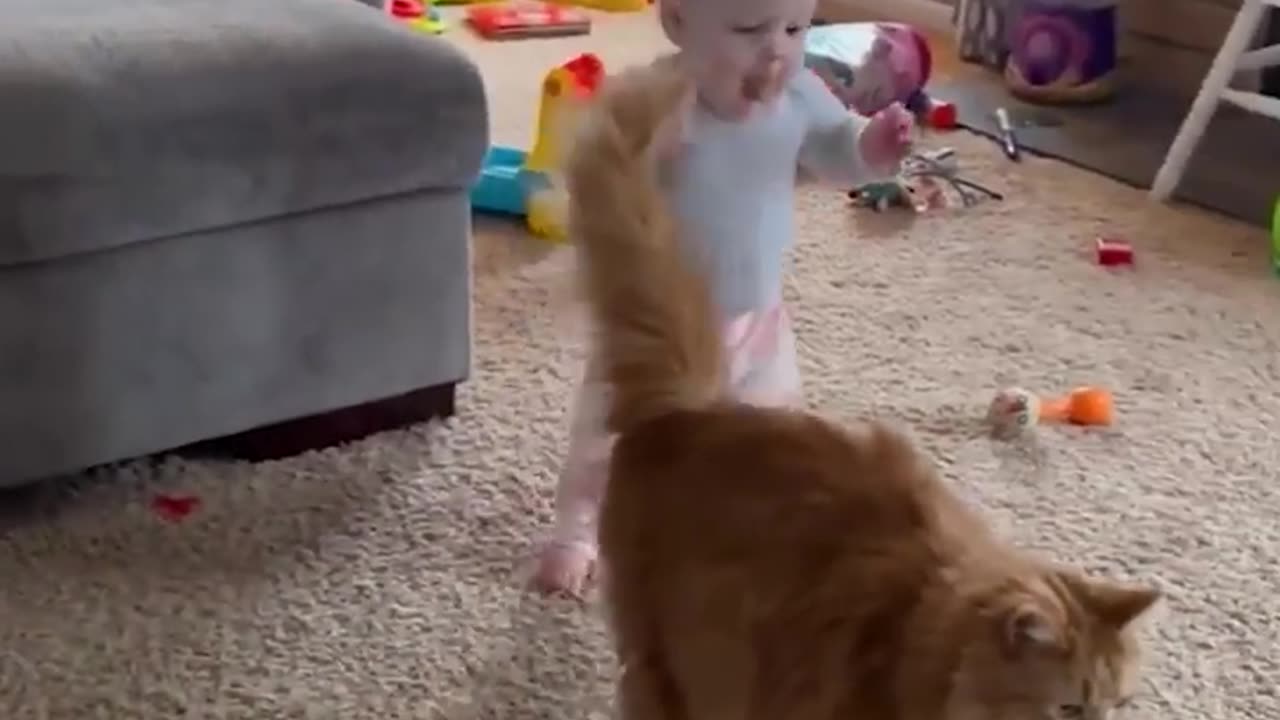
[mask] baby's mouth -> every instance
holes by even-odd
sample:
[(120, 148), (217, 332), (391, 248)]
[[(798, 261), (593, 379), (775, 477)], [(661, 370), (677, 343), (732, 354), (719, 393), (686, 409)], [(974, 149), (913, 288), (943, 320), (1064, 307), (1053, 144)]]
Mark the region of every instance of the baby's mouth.
[(742, 97), (750, 102), (758, 102), (763, 100), (770, 79), (764, 74), (756, 74), (745, 77), (742, 86)]
[(760, 70), (747, 75), (743, 80), (741, 88), (742, 97), (749, 102), (764, 102), (770, 100), (777, 89), (777, 85), (782, 73), (782, 64), (778, 61), (773, 61)]

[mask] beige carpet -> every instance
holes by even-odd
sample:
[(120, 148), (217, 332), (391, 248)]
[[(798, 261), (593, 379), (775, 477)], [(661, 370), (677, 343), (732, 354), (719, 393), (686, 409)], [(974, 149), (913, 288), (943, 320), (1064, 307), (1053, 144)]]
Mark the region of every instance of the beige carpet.
[[(958, 134), (948, 138), (972, 173), (1009, 193), (1008, 202), (916, 219), (855, 214), (835, 191), (803, 191), (800, 204), (800, 236), (791, 288), (808, 386), (815, 405), (836, 416), (884, 415), (909, 422), (952, 479), (1015, 537), (1055, 555), (1107, 573), (1156, 580), (1169, 594), (1166, 616), (1152, 633), (1153, 669), (1134, 718), (1276, 718), (1280, 606), (1279, 524), (1280, 412), (1280, 281), (1267, 274), (1262, 233), (1200, 213), (1151, 207), (1139, 192), (1049, 161), (1010, 166), (987, 141)], [(553, 477), (563, 448), (564, 410), (581, 351), (563, 290), (567, 257), (501, 226), (483, 223), (476, 239), (476, 365), (453, 422), (382, 435), (352, 446), (262, 465), (171, 460), (101, 472), (76, 500), (0, 536), (0, 716), (6, 719), (331, 718), (344, 720), (605, 717), (609, 704), (610, 655), (596, 615), (569, 602), (530, 598), (518, 584), (529, 546), (547, 523)], [(609, 62), (645, 57), (658, 43), (646, 22), (602, 26), (590, 40), (521, 43), (477, 50), (492, 88), (498, 141), (525, 143), (540, 71), (579, 46), (603, 49)], [(1012, 382), (1049, 392), (1091, 382), (1115, 389), (1121, 422), (1109, 431), (1044, 428), (1031, 452), (991, 444), (974, 424), (995, 387)], [(1139, 249), (1137, 270), (1111, 273), (1092, 265), (1086, 249), (1099, 231), (1127, 236)], [(198, 494), (205, 506), (184, 524), (168, 525), (149, 512), (147, 500), (158, 491)]]

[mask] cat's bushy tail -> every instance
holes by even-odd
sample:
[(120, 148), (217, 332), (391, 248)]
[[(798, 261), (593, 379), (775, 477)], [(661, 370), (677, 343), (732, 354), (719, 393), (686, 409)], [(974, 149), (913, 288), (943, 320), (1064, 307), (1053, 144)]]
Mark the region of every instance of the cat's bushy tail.
[(596, 360), (612, 394), (607, 420), (609, 430), (622, 433), (644, 422), (676, 411), (704, 409), (723, 397), (724, 353), (707, 281), (692, 268), (676, 242), (674, 222), (659, 183), (660, 154), (676, 124), (671, 122), (687, 95), (687, 80), (671, 65), (660, 62), (648, 67), (632, 69), (608, 79), (591, 108), (568, 159), (566, 177), (570, 199), (570, 235), (579, 248), (580, 273), (597, 334)]

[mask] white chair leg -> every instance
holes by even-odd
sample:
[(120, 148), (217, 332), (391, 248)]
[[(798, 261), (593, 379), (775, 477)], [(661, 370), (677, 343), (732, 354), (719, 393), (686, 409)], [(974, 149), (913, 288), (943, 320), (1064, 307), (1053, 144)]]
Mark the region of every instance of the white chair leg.
[(1228, 32), (1221, 47), (1212, 64), (1199, 91), (1156, 176), (1150, 193), (1153, 198), (1162, 202), (1170, 198), (1182, 178), (1191, 155), (1207, 128), (1218, 106), (1222, 93), (1228, 86), (1236, 73), (1238, 61), (1250, 46), (1266, 11), (1262, 0), (1245, 0)]

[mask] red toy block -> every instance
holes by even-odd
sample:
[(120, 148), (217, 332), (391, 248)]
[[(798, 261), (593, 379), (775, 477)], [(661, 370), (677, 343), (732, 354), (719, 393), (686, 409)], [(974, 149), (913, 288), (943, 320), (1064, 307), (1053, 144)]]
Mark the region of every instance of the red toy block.
[(163, 518), (171, 522), (180, 522), (200, 507), (200, 499), (192, 496), (177, 496), (159, 495), (152, 500), (152, 509)]
[(425, 9), (421, 0), (392, 0), (387, 6), (389, 12), (395, 17), (402, 19), (412, 19), (422, 17), (425, 13)]
[(575, 8), (565, 7), (545, 2), (478, 3), (467, 10), (468, 21), (481, 36), (489, 39), (543, 37), (584, 34), (590, 32), (592, 18), (585, 12)]
[(956, 105), (946, 102), (935, 102), (930, 106), (927, 116), (926, 121), (929, 127), (941, 130), (948, 130), (955, 129), (958, 125), (958, 115)]
[(1134, 253), (1132, 247), (1126, 242), (1121, 240), (1101, 237), (1096, 240), (1096, 257), (1099, 265), (1108, 266), (1133, 265), (1134, 261)]

